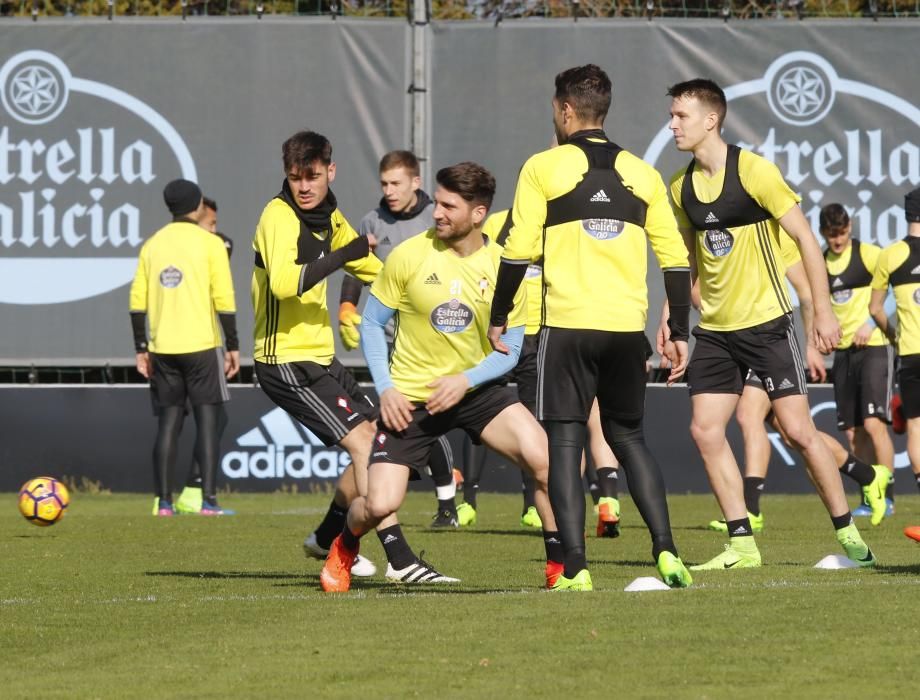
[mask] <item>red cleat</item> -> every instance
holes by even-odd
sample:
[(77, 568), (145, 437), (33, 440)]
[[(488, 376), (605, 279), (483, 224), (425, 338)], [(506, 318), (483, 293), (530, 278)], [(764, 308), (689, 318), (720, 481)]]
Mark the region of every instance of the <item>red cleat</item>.
[(348, 551), (343, 544), (341, 534), (334, 539), (320, 575), (320, 581), (322, 589), (327, 592), (346, 592), (350, 589), (351, 569), (358, 554), (358, 550)]
[(598, 537), (616, 538), (620, 535), (619, 516), (619, 509), (617, 499), (601, 497), (598, 509), (598, 519), (596, 533)]
[(892, 421), (892, 429), (897, 434), (904, 434), (906, 431), (906, 420), (903, 413), (902, 400), (899, 394), (895, 394), (891, 399), (890, 410)]
[(547, 561), (545, 569), (546, 583), (546, 588), (551, 589), (555, 584), (558, 579), (564, 572), (564, 566), (562, 562)]
[(904, 529), (904, 534), (908, 537), (916, 541), (920, 542), (920, 526), (909, 526)]

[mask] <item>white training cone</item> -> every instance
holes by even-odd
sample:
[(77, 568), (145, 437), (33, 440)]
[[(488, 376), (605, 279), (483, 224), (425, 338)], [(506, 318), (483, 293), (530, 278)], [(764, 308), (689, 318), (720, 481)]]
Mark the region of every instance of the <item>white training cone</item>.
[(630, 583), (623, 591), (630, 592), (667, 590), (671, 590), (664, 582), (657, 578), (653, 577), (639, 577)]
[(828, 555), (815, 564), (814, 568), (818, 569), (837, 570), (842, 569), (859, 568), (858, 564), (845, 556), (836, 554), (832, 555)]

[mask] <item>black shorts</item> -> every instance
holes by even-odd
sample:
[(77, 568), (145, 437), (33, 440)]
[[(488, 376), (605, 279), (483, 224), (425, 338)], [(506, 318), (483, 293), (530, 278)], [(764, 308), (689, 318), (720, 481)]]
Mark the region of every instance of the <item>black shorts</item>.
[(255, 371), (262, 389), (273, 402), (283, 409), (307, 428), (328, 446), (338, 444), (353, 428), (367, 420), (376, 420), (377, 412), (375, 404), (361, 389), (355, 379), (338, 360), (333, 359), (329, 367), (306, 361), (272, 365), (255, 361)]
[(890, 408), (893, 353), (890, 346), (872, 346), (863, 348), (853, 347), (835, 352), (833, 367), (834, 394), (837, 408), (837, 425), (840, 430), (862, 426), (865, 418), (877, 418), (887, 423), (891, 422)]
[(516, 384), (519, 400), (532, 414), (536, 414), (537, 376), (537, 354), (539, 333), (535, 334), (525, 335), (518, 363), (513, 371), (508, 374), (508, 380)]
[(920, 417), (920, 354), (899, 356), (898, 384), (902, 402), (902, 411), (906, 419)]
[(540, 333), (538, 349), (537, 409), (536, 416), (539, 420), (587, 421), (595, 396), (598, 400), (601, 416), (618, 419), (633, 420), (643, 417), (646, 385), (646, 352), (648, 342), (643, 332), (618, 332), (544, 327)]
[(710, 393), (732, 393), (740, 395), (749, 371), (754, 371), (771, 400), (791, 395), (807, 394), (807, 381), (804, 364), (796, 337), (791, 315), (785, 315), (766, 323), (749, 328), (733, 331), (712, 331), (697, 327), (693, 331), (696, 342), (687, 373), (687, 382), (691, 395)]
[(416, 404), (412, 414), (412, 420), (406, 430), (399, 432), (389, 430), (381, 421), (374, 439), (370, 461), (405, 465), (418, 472), (424, 471), (428, 464), (432, 447), (441, 436), (454, 429), (463, 429), (471, 438), (474, 444), (480, 444), (480, 434), (490, 422), (507, 407), (519, 403), (516, 391), (510, 387), (492, 384), (482, 387), (466, 395), (458, 404), (448, 411), (434, 415), (429, 414), (424, 404)]
[(187, 401), (193, 406), (222, 403), (231, 400), (224, 371), (224, 354), (222, 348), (217, 347), (192, 353), (171, 354), (149, 353), (153, 372), (150, 381), (151, 397), (154, 414), (158, 415), (161, 408), (176, 406), (185, 406)]

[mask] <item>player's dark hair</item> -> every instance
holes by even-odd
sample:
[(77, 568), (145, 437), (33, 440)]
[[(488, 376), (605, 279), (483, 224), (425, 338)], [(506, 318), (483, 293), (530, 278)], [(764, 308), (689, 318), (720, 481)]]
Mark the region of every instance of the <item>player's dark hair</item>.
[(418, 159), (412, 151), (402, 150), (394, 150), (387, 153), (381, 158), (379, 166), (379, 172), (381, 173), (401, 167), (405, 169), (411, 177), (418, 177), (420, 174), (420, 167)]
[(312, 167), (316, 160), (327, 166), (332, 163), (332, 146), (327, 138), (317, 133), (310, 131), (302, 131), (295, 134), (285, 141), (282, 147), (283, 163), (286, 174), (294, 171), (306, 173), (312, 172)]
[(606, 117), (611, 104), (612, 84), (607, 74), (595, 64), (589, 64), (582, 66), (570, 68), (558, 74), (555, 79), (555, 99), (560, 104), (567, 103), (572, 106), (577, 116), (583, 120), (602, 123)]
[(436, 183), (448, 191), (458, 194), (467, 201), (490, 208), (493, 200), (496, 188), (496, 182), (494, 176), (482, 166), (472, 162), (463, 162), (439, 170), (436, 176)]
[(723, 123), (727, 112), (727, 101), (723, 91), (713, 80), (697, 78), (672, 85), (668, 90), (667, 95), (675, 99), (690, 97), (695, 98), (717, 114), (719, 126)]
[(821, 234), (828, 234), (834, 231), (839, 231), (846, 228), (850, 222), (850, 218), (846, 210), (842, 204), (838, 203), (832, 203), (822, 207), (819, 216), (819, 226)]
[(214, 211), (217, 212), (217, 204), (215, 200), (205, 196), (202, 200), (205, 207)]

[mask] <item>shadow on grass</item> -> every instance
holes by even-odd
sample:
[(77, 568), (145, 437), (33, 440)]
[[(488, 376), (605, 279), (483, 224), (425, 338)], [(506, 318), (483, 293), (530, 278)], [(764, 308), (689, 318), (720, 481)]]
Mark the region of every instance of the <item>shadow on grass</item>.
[(269, 580), (303, 580), (305, 575), (301, 574), (279, 572), (251, 572), (229, 571), (224, 572), (216, 571), (146, 571), (145, 576), (171, 577), (201, 579), (246, 579)]
[(532, 537), (541, 537), (541, 531), (536, 529), (509, 529), (505, 530), (495, 529), (470, 528), (454, 529), (436, 529), (420, 527), (415, 531), (433, 534), (454, 534), (459, 532), (472, 534), (521, 536)]
[(920, 575), (920, 563), (916, 564), (904, 565), (882, 565), (876, 567), (876, 571), (880, 573), (899, 575)]

